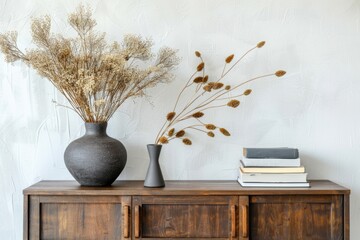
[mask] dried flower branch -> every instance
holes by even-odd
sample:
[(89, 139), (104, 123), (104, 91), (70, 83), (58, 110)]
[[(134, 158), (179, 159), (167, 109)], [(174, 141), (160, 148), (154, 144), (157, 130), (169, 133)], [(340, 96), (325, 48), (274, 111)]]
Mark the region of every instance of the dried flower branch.
[[(96, 22), (92, 17), (91, 9), (80, 5), (74, 13), (69, 14), (68, 22), (77, 34), (77, 38), (67, 38), (61, 35), (51, 33), (51, 20), (49, 16), (33, 19), (31, 26), (32, 39), (37, 48), (28, 50), (24, 53), (17, 47), (17, 32), (11, 32), (0, 34), (0, 50), (5, 56), (5, 60), (10, 63), (20, 60), (36, 70), (38, 74), (50, 80), (55, 87), (66, 97), (74, 110), (85, 122), (107, 122), (117, 109), (129, 98), (145, 95), (145, 89), (152, 87), (161, 82), (167, 82), (173, 78), (171, 71), (179, 62), (175, 50), (165, 47), (159, 50), (156, 56), (151, 52), (152, 41), (133, 35), (126, 35), (121, 43), (115, 42), (109, 45), (105, 40), (105, 34), (99, 33), (94, 30)], [(147, 66), (142, 68), (138, 65)]]
[[(173, 110), (167, 114), (166, 120), (157, 135), (155, 141), (156, 144), (165, 144), (176, 138), (180, 138), (185, 145), (191, 145), (192, 143), (189, 137), (182, 138), (189, 133), (184, 129), (193, 130), (205, 133), (208, 137), (215, 137), (215, 133), (213, 131), (217, 129), (223, 136), (231, 136), (230, 132), (224, 128), (211, 123), (206, 123), (201, 120), (207, 116), (206, 111), (213, 108), (229, 107), (236, 108), (240, 105), (240, 100), (238, 98), (247, 96), (252, 93), (252, 89), (246, 89), (241, 93), (236, 93), (240, 88), (249, 83), (256, 80), (273, 76), (282, 77), (287, 73), (283, 70), (279, 70), (275, 72), (254, 77), (239, 83), (231, 85), (222, 82), (227, 74), (246, 56), (251, 52), (256, 49), (262, 48), (265, 44), (265, 41), (261, 41), (254, 47), (245, 52), (239, 59), (234, 62), (235, 55), (232, 54), (225, 58), (225, 64), (222, 72), (220, 76), (216, 81), (208, 82), (208, 75), (205, 74), (205, 65), (201, 53), (197, 50), (194, 55), (199, 58), (201, 62), (197, 66), (195, 71), (188, 80), (184, 87), (180, 92), (178, 96)], [(178, 104), (184, 91), (195, 85), (195, 94), (182, 109), (178, 109)], [(174, 126), (186, 120), (191, 121), (196, 121), (200, 124), (191, 125), (191, 124), (181, 129), (175, 133)], [(175, 137), (168, 139), (164, 136), (167, 132), (169, 137), (175, 135)], [(165, 137), (167, 141), (163, 141)]]

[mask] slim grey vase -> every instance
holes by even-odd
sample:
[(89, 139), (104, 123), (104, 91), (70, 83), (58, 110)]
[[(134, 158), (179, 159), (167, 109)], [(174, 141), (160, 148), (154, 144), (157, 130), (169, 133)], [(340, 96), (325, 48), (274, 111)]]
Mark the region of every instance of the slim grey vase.
[(162, 146), (163, 145), (153, 144), (148, 144), (147, 147), (150, 159), (150, 161), (146, 177), (144, 182), (144, 186), (147, 187), (154, 188), (158, 188), (165, 187), (165, 184), (161, 170), (159, 162), (159, 158)]

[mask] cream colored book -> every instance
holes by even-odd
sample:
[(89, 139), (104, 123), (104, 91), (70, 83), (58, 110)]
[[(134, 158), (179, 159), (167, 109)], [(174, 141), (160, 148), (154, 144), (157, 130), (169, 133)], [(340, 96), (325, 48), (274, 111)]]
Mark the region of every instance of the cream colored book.
[(244, 166), (241, 162), (240, 170), (245, 173), (305, 173), (305, 168), (304, 166), (296, 167), (244, 167)]
[(270, 182), (303, 182), (307, 182), (307, 173), (245, 173), (240, 170), (239, 178), (240, 178), (242, 182), (263, 182), (261, 183)]

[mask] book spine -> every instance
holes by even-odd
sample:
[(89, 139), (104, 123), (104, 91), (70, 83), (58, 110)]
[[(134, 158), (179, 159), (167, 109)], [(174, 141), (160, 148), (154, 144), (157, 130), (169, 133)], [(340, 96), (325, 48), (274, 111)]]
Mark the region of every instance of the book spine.
[(269, 158), (288, 159), (294, 159), (299, 158), (299, 153), (298, 149), (290, 148), (245, 148), (244, 147), (243, 152), (244, 157), (251, 158)]
[(294, 159), (282, 159), (276, 158), (278, 159), (272, 158), (256, 158), (258, 159), (251, 158), (246, 158), (244, 157), (241, 161), (242, 164), (246, 167), (300, 167), (301, 165), (301, 163), (300, 158)]

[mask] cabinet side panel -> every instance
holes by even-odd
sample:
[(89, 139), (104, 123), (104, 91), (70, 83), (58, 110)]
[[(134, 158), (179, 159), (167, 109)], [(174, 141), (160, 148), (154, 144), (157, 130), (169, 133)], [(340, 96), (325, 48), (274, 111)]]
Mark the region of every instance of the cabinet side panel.
[(350, 238), (350, 202), (349, 195), (344, 195), (344, 238), (345, 240), (349, 240)]
[(23, 210), (23, 238), (24, 240), (28, 240), (29, 239), (28, 236), (29, 232), (28, 231), (29, 215), (28, 213), (29, 211), (29, 204), (28, 199), (29, 199), (28, 195), (24, 195)]
[(30, 196), (29, 199), (29, 213), (28, 211), (29, 217), (29, 221), (28, 225), (29, 229), (28, 228), (29, 234), (29, 239), (33, 240), (37, 240), (40, 239), (40, 205), (39, 196)]

